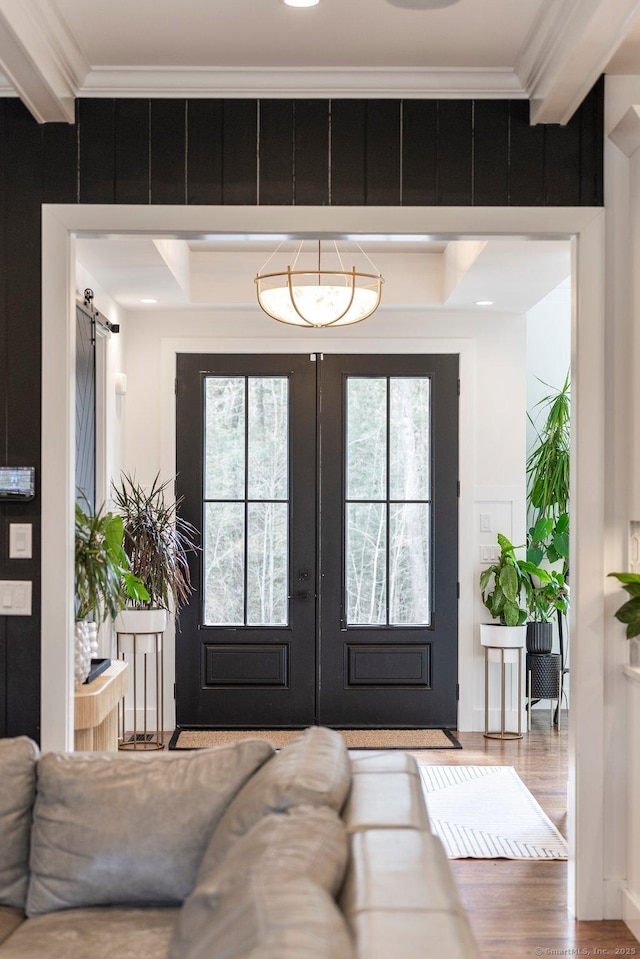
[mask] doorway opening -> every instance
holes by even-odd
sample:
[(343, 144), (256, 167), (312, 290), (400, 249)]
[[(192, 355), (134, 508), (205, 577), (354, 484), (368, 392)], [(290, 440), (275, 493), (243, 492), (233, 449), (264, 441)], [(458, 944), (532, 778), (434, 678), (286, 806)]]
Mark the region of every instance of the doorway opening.
[[(43, 208), (43, 461), (46, 465), (43, 486), (43, 548), (59, 549), (60, 543), (67, 544), (68, 561), (43, 566), (43, 669), (51, 680), (43, 694), (43, 727), (46, 731), (45, 749), (70, 747), (72, 736), (70, 645), (72, 614), (72, 465), (73, 407), (70, 382), (71, 308), (73, 237), (85, 235), (146, 233), (164, 236), (207, 236), (214, 221), (216, 229), (246, 234), (257, 229), (275, 234), (285, 226), (299, 234), (344, 235), (355, 228), (362, 233), (419, 234), (427, 221), (434, 237), (517, 236), (566, 239), (574, 236), (574, 272), (581, 333), (578, 351), (576, 314), (573, 319), (575, 441), (572, 466), (575, 476), (590, 476), (589, 500), (580, 496), (579, 484), (574, 490), (572, 531), (581, 558), (574, 572), (572, 627), (582, 638), (572, 664), (572, 757), (570, 763), (570, 812), (578, 832), (590, 837), (590, 845), (602, 846), (603, 749), (603, 699), (595, 693), (592, 663), (601, 660), (603, 615), (602, 568), (604, 534), (603, 511), (593, 509), (594, 502), (604, 503), (600, 466), (604, 447), (604, 376), (600, 346), (603, 328), (603, 211), (567, 208), (536, 211), (521, 209), (424, 209), (206, 208), (114, 208), (59, 206)], [(161, 445), (168, 450), (173, 424), (168, 396), (162, 398)], [(180, 337), (169, 337), (161, 352), (160, 365), (170, 370)], [(593, 880), (585, 871), (583, 885), (575, 889), (592, 914)], [(367, 333), (369, 347), (390, 351), (375, 320)], [(461, 342), (461, 377), (472, 362), (472, 343)], [(461, 555), (460, 568), (471, 591), (474, 587), (473, 564)], [(472, 529), (472, 510), (464, 509), (461, 494), (461, 538)], [(461, 427), (474, 418), (473, 406), (461, 395)], [(404, 351), (425, 347), (415, 329), (403, 342)], [(577, 765), (577, 746), (583, 740), (591, 745)], [(224, 352), (238, 348), (227, 332)], [(210, 330), (204, 324), (199, 340), (211, 340)], [(341, 338), (336, 351), (357, 345)], [(442, 347), (445, 334), (428, 343)], [(466, 688), (473, 692), (473, 675), (468, 674)], [(300, 341), (291, 339), (295, 350), (304, 351)], [(473, 647), (464, 660), (473, 663)], [(176, 465), (163, 456), (163, 467)], [(318, 347), (307, 338), (306, 349)], [(264, 349), (258, 336), (255, 349)], [(286, 348), (287, 336), (277, 346)], [(461, 478), (465, 467), (461, 456)]]

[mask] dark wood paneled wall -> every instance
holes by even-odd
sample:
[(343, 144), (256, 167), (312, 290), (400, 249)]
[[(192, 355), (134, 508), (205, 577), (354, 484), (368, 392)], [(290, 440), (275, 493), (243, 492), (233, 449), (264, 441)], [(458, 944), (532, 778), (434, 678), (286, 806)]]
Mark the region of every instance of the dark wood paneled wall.
[[(0, 99), (0, 464), (35, 465), (40, 474), (41, 330), (41, 203), (373, 205), (596, 206), (603, 204), (603, 84), (601, 80), (566, 127), (530, 126), (527, 101), (396, 100), (79, 100), (76, 125), (36, 123), (18, 99)], [(34, 580), (32, 618), (0, 617), (0, 735), (27, 734), (39, 739), (40, 681), (40, 508), (38, 496), (32, 504), (0, 504), (0, 578)], [(34, 555), (31, 561), (8, 560), (8, 525), (13, 520), (34, 524)], [(57, 562), (55, 553), (44, 557), (44, 562)]]

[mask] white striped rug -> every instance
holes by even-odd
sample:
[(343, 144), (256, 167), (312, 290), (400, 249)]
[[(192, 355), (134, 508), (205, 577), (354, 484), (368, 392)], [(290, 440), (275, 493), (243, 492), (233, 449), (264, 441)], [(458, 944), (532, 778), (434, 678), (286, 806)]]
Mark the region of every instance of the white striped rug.
[(440, 837), (450, 858), (567, 859), (567, 843), (511, 766), (471, 766), (419, 765), (432, 829)]

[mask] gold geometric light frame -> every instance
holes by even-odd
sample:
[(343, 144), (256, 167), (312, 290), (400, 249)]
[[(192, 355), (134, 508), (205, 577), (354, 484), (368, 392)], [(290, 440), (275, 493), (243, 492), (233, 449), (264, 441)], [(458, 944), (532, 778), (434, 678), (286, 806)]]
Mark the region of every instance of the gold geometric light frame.
[[(289, 266), (284, 270), (269, 273), (259, 272), (255, 279), (258, 302), (263, 311), (274, 320), (290, 325), (313, 329), (351, 325), (361, 322), (373, 314), (380, 304), (383, 278), (379, 272), (374, 273), (358, 271), (354, 266), (351, 270), (339, 269), (322, 269), (320, 240), (318, 243), (318, 264), (316, 269), (299, 270)], [(302, 248), (301, 243), (296, 254), (295, 267)], [(342, 268), (341, 258), (336, 245), (336, 252)]]

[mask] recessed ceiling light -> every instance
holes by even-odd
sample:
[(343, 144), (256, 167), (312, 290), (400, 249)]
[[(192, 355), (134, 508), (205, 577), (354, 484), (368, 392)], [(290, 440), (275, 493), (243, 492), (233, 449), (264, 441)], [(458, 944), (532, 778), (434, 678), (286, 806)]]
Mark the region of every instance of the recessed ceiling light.
[(319, 3), (319, 0), (284, 0), (284, 4), (295, 7), (308, 7), (316, 5)]
[(141, 298), (139, 303), (146, 304), (154, 304), (158, 302), (158, 300), (154, 298)]
[(459, 0), (387, 0), (387, 2), (394, 6), (406, 9), (417, 10), (429, 10), (449, 6), (455, 4)]
[(490, 306), (494, 305), (494, 301), (490, 300), (479, 300), (481, 301), (476, 301), (476, 305), (481, 306)]

